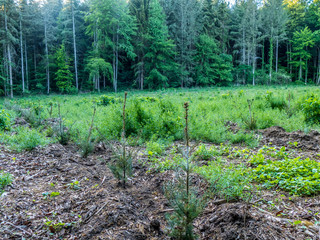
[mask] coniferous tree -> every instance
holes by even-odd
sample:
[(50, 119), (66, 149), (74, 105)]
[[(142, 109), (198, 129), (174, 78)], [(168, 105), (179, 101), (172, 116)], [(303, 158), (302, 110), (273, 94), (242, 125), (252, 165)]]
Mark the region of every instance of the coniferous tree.
[(195, 46), (202, 28), (201, 15), (202, 14), (200, 2), (196, 0), (162, 0), (162, 3), (167, 16), (167, 22), (170, 36), (174, 41), (176, 48), (177, 53), (176, 60), (180, 66), (180, 86), (185, 87), (190, 86), (193, 82), (194, 68), (195, 66), (194, 57), (196, 53)]
[(146, 40), (149, 14), (150, 4), (150, 0), (131, 0), (129, 3), (130, 10), (130, 14), (136, 18), (137, 24), (137, 31), (133, 39), (134, 51), (137, 56), (134, 66), (134, 70), (138, 85), (139, 90), (143, 90), (144, 86), (145, 74), (145, 58), (144, 60), (147, 38)]
[(297, 67), (299, 68), (298, 80), (303, 80), (302, 71), (304, 70), (306, 71), (305, 78), (305, 83), (307, 83), (308, 60), (312, 57), (308, 50), (309, 47), (313, 47), (315, 40), (314, 36), (311, 30), (307, 27), (306, 28), (300, 31), (298, 31), (294, 32), (293, 37), (292, 43), (293, 45), (293, 60), (292, 64)]
[(221, 52), (215, 40), (207, 35), (201, 35), (198, 42), (196, 46), (197, 49), (197, 53), (195, 57), (196, 64), (195, 71), (195, 76), (196, 84), (200, 86), (206, 86), (215, 85), (226, 86), (230, 84), (233, 80), (232, 75), (232, 59), (231, 55), (228, 55)]
[(16, 20), (18, 15), (16, 9), (14, 1), (10, 0), (3, 0), (0, 2), (1, 10), (1, 18), (3, 19), (3, 23), (0, 34), (1, 34), (0, 42), (3, 46), (4, 66), (5, 83), (4, 85), (5, 95), (9, 96), (13, 99), (13, 92), (14, 88), (13, 77), (14, 66), (15, 64), (13, 55), (16, 51), (15, 50), (16, 45), (18, 42), (18, 25)]
[(72, 85), (73, 75), (70, 70), (69, 60), (66, 54), (64, 45), (62, 44), (55, 54), (55, 60), (57, 68), (57, 70), (55, 74), (55, 78), (56, 84), (60, 92), (65, 93), (69, 93), (72, 89)]
[(146, 40), (146, 53), (144, 57), (145, 61), (146, 79), (146, 84), (150, 88), (165, 88), (169, 86), (169, 78), (172, 78), (177, 71), (178, 65), (174, 62), (174, 57), (176, 54), (174, 51), (174, 45), (171, 39), (170, 41), (167, 27), (165, 23), (165, 16), (162, 8), (158, 0), (151, 0), (150, 5), (149, 21), (148, 22)]

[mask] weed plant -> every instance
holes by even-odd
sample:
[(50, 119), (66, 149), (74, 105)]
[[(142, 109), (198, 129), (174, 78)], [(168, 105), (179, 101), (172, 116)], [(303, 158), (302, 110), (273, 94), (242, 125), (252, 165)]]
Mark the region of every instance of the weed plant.
[(233, 201), (246, 200), (251, 189), (250, 178), (247, 172), (244, 167), (231, 165), (226, 166), (222, 163), (218, 161), (210, 161), (208, 164), (201, 167), (196, 168), (195, 171), (208, 180), (211, 186), (211, 191), (213, 194), (225, 199), (228, 201)]
[(8, 173), (4, 173), (2, 170), (0, 173), (0, 197), (4, 191), (4, 190), (6, 186), (11, 184), (12, 182), (12, 176)]
[(3, 108), (0, 112), (0, 130), (2, 131), (6, 131), (10, 130), (11, 126), (11, 121), (10, 114), (4, 109)]
[(276, 187), (295, 195), (306, 196), (312, 196), (320, 193), (320, 163), (310, 159), (309, 158), (305, 159), (296, 158), (292, 159), (288, 158), (284, 158), (284, 160), (276, 161), (267, 160), (261, 155), (252, 159), (250, 162), (258, 167), (252, 169), (252, 177), (254, 181), (261, 183), (264, 187), (268, 188), (272, 188)]
[(73, 124), (67, 127), (65, 123), (65, 119), (62, 117), (61, 112), (61, 108), (59, 103), (58, 106), (58, 119), (59, 123), (53, 127), (53, 130), (57, 139), (59, 143), (63, 145), (67, 145), (70, 140), (71, 140), (72, 136), (72, 130)]
[(94, 120), (96, 113), (96, 108), (94, 108), (91, 123), (88, 132), (87, 137), (84, 139), (80, 140), (79, 144), (78, 144), (82, 152), (81, 153), (82, 157), (86, 158), (94, 149), (94, 142), (92, 140), (92, 133), (94, 125)]
[(8, 133), (1, 135), (0, 136), (0, 142), (9, 145), (11, 149), (15, 150), (19, 152), (20, 152), (24, 150), (29, 150), (29, 151), (39, 146), (43, 146), (48, 144), (51, 141), (45, 137), (39, 130), (35, 129), (31, 129), (24, 127), (19, 127), (15, 128), (14, 133)]

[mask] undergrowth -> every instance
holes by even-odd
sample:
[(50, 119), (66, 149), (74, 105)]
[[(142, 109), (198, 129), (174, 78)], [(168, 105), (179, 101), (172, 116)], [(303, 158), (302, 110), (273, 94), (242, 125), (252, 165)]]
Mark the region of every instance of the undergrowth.
[(293, 158), (295, 159), (286, 158), (282, 160), (274, 161), (270, 160), (265, 160), (260, 154), (260, 157), (250, 161), (258, 166), (252, 169), (252, 179), (257, 182), (261, 183), (263, 187), (270, 188), (277, 188), (288, 192), (295, 195), (306, 196), (310, 196), (315, 195), (320, 193), (320, 163), (315, 161), (308, 158), (307, 159)]
[(8, 173), (4, 173), (3, 171), (1, 172), (0, 173), (0, 197), (1, 195), (4, 191), (4, 189), (6, 186), (11, 184), (12, 182), (12, 176)]

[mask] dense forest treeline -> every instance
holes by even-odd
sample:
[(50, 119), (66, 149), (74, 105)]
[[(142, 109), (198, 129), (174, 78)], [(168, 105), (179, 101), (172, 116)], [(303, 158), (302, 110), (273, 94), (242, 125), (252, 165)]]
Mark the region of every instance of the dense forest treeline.
[(90, 0), (83, 1), (75, 0), (47, 0), (43, 1), (27, 0), (0, 0), (0, 42), (2, 49), (0, 53), (0, 95), (10, 96), (33, 93), (48, 93), (52, 92), (75, 93), (79, 91), (98, 91), (107, 89), (116, 91), (123, 88), (154, 89), (173, 87), (210, 86), (224, 86), (234, 84), (273, 84), (295, 82), (313, 83), (320, 84), (320, 0), (309, 1), (305, 0), (241, 0), (232, 5), (223, 0)]

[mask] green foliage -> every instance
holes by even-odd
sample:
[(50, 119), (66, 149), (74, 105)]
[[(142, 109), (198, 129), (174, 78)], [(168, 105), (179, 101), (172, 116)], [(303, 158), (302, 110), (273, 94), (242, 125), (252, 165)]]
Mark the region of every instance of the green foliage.
[(68, 93), (73, 90), (72, 89), (73, 73), (70, 71), (69, 60), (66, 54), (65, 50), (65, 46), (62, 44), (55, 54), (55, 59), (57, 67), (57, 70), (55, 74), (55, 78), (56, 84), (59, 89), (60, 92), (64, 93)]
[(132, 162), (134, 158), (135, 154), (134, 150), (133, 149), (129, 149), (126, 145), (126, 143), (121, 143), (121, 146), (116, 146), (112, 147), (112, 153), (113, 151), (112, 158), (112, 163), (108, 166), (112, 172), (115, 177), (120, 181), (118, 182), (122, 181), (124, 186), (128, 178), (132, 176)]
[(320, 122), (320, 101), (317, 96), (313, 96), (305, 100), (305, 101), (302, 106), (303, 106), (303, 111), (305, 118), (305, 122), (312, 124), (319, 124)]
[(266, 95), (267, 106), (272, 108), (273, 109), (277, 108), (278, 110), (279, 108), (280, 111), (288, 108), (287, 103), (284, 97), (282, 97), (271, 95)]
[(243, 199), (241, 200), (246, 200), (248, 196), (248, 192), (251, 188), (250, 179), (245, 168), (232, 165), (228, 166), (224, 166), (217, 161), (208, 162), (208, 165), (196, 168), (195, 171), (208, 180), (211, 185), (212, 192), (220, 197), (224, 198), (228, 201), (238, 200)]
[(103, 95), (99, 97), (98, 101), (98, 105), (107, 106), (110, 104), (115, 104), (113, 103), (119, 102), (119, 99), (116, 98), (111, 96)]
[(12, 182), (12, 176), (8, 173), (4, 173), (2, 170), (0, 173), (0, 197), (1, 195), (4, 191), (4, 189), (6, 186), (11, 184)]
[(253, 180), (262, 183), (264, 187), (268, 188), (272, 188), (276, 187), (289, 192), (292, 194), (304, 196), (311, 196), (320, 193), (320, 165), (317, 161), (311, 160), (308, 158), (303, 160), (299, 158), (292, 159), (286, 158), (281, 161), (264, 161), (261, 156), (258, 158), (252, 159), (253, 164), (257, 165), (257, 167), (251, 170)]
[(73, 180), (71, 183), (67, 184), (68, 187), (74, 190), (78, 190), (82, 187), (80, 187), (80, 182), (76, 180)]
[(173, 78), (178, 69), (178, 64), (174, 60), (175, 55), (177, 54), (175, 51), (175, 46), (172, 40), (169, 39), (168, 28), (166, 25), (165, 15), (161, 6), (158, 0), (151, 0), (148, 14), (149, 14), (147, 29), (146, 40), (147, 40), (145, 57), (145, 62), (144, 66), (146, 71), (146, 85), (151, 89), (165, 88), (169, 87), (169, 77)]
[(10, 130), (11, 126), (11, 122), (10, 115), (5, 109), (2, 109), (0, 112), (0, 130), (3, 131)]
[[(107, 62), (102, 58), (93, 57), (89, 59), (87, 64), (86, 67), (86, 71), (89, 72), (89, 80), (91, 84), (90, 85), (96, 84), (94, 82), (101, 78), (99, 77), (101, 76), (105, 77), (108, 81), (108, 82), (112, 82), (113, 78), (112, 76), (112, 72), (113, 72), (111, 64)], [(98, 89), (100, 88), (96, 85), (97, 86), (93, 86), (93, 89)]]
[(205, 198), (198, 196), (197, 192), (196, 187), (192, 185), (192, 174), (194, 167), (192, 160), (190, 151), (188, 126), (189, 110), (189, 103), (185, 101), (184, 105), (185, 111), (185, 130), (184, 128), (185, 136), (186, 146), (183, 152), (184, 158), (176, 171), (176, 175), (174, 180), (166, 185), (165, 190), (165, 194), (170, 204), (174, 209), (174, 213), (167, 216), (168, 221), (170, 228), (170, 234), (173, 238), (178, 239), (192, 240), (196, 238), (193, 232), (193, 222), (199, 215), (202, 211), (204, 207), (205, 203)]
[(148, 152), (148, 157), (149, 171), (154, 170), (159, 172), (163, 172), (169, 170), (175, 170), (179, 168), (183, 162), (184, 160), (181, 154), (178, 154), (176, 148), (172, 148), (169, 155), (164, 157), (154, 156), (153, 152)]
[(14, 150), (19, 151), (27, 150), (29, 151), (39, 146), (43, 146), (49, 143), (50, 142), (43, 134), (38, 131), (40, 130), (26, 128), (24, 127), (19, 127), (15, 129), (15, 134), (12, 135), (11, 133), (1, 135), (0, 138), (0, 142), (7, 144)]
[(167, 215), (167, 219), (169, 226), (170, 235), (175, 239), (191, 240), (196, 238), (193, 232), (193, 223), (196, 218), (201, 214), (205, 205), (205, 202), (203, 198), (199, 198), (195, 189), (190, 188), (188, 192), (186, 191), (185, 186), (185, 181), (182, 177), (178, 179), (179, 182), (174, 185), (168, 184), (165, 189), (165, 194), (170, 204), (175, 210), (171, 215)]
[(213, 157), (217, 155), (216, 154), (217, 152), (215, 147), (211, 147), (208, 149), (205, 145), (201, 144), (195, 152), (194, 150), (193, 156), (195, 159), (200, 160), (212, 160)]
[(227, 86), (233, 81), (231, 70), (232, 72), (232, 57), (229, 55), (220, 53), (220, 51), (214, 39), (209, 37), (208, 35), (202, 35), (199, 37), (199, 41), (196, 46), (197, 48), (197, 53), (195, 57), (197, 64), (195, 68), (195, 78), (198, 86), (206, 86), (216, 84), (220, 86)]
[(146, 146), (146, 150), (149, 156), (157, 155), (158, 156), (162, 155), (165, 151), (165, 146), (162, 144), (158, 142), (154, 142), (150, 141), (151, 142), (147, 142)]

